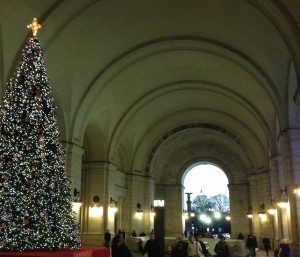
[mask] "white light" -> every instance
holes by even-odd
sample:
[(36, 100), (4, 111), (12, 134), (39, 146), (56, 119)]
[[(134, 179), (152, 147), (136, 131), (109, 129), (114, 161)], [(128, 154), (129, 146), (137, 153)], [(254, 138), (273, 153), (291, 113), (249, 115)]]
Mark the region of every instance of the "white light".
[(140, 220), (141, 220), (143, 216), (143, 212), (136, 212), (135, 215), (136, 218)]
[(94, 206), (89, 208), (90, 212), (90, 216), (95, 217), (102, 216), (103, 214), (103, 207), (98, 207)]
[(221, 213), (219, 212), (215, 212), (214, 215), (215, 218), (217, 219), (221, 218)]
[(298, 195), (299, 197), (300, 195), (300, 186), (298, 185), (297, 185), (294, 190), (294, 193)]
[(150, 212), (150, 219), (154, 219), (155, 215), (155, 212)]
[(164, 207), (164, 200), (154, 200), (154, 207)]
[(81, 206), (83, 204), (80, 202), (72, 202), (72, 205), (73, 211), (77, 212)]
[(288, 200), (284, 199), (282, 199), (278, 201), (277, 204), (280, 208), (286, 208), (288, 205)]
[(251, 213), (247, 213), (247, 217), (249, 218), (253, 218), (253, 214)]
[(274, 215), (277, 213), (277, 209), (273, 208), (270, 208), (268, 211), (269, 214)]
[(110, 218), (114, 217), (115, 213), (119, 210), (115, 207), (109, 207), (108, 210), (108, 217)]
[(207, 217), (205, 214), (201, 214), (200, 216), (200, 220), (208, 224), (212, 222), (211, 218)]

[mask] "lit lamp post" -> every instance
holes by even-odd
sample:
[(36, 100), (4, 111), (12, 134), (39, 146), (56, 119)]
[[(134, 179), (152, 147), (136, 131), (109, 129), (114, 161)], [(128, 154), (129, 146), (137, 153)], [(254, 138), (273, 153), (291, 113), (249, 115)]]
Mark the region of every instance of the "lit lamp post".
[(192, 219), (191, 219), (194, 215), (194, 213), (192, 213), (191, 202), (190, 195), (193, 193), (185, 193), (187, 196), (187, 202), (186, 200), (187, 206), (187, 214), (188, 216), (186, 220), (185, 221), (185, 229), (187, 233), (187, 235), (190, 235), (193, 229), (192, 226)]

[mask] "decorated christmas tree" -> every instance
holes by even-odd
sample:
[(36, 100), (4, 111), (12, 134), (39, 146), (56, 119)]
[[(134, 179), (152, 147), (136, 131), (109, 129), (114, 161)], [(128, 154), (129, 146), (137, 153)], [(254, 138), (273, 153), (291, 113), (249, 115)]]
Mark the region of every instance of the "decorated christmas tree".
[(35, 35), (41, 26), (35, 18), (29, 26), (33, 32), (33, 36), (28, 39), (22, 51), (22, 57), (15, 73), (10, 80), (3, 101), (3, 105), (0, 111), (0, 220), (0, 250), (21, 251), (40, 249), (57, 249), (63, 247), (80, 248), (79, 230), (72, 208), (70, 186), (64, 163), (64, 151), (59, 139), (59, 134), (54, 103), (44, 62), (41, 44)]

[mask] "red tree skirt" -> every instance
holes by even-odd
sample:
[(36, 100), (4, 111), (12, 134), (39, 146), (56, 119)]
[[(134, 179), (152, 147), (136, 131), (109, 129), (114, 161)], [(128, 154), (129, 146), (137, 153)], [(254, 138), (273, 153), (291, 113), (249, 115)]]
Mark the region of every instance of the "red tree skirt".
[(74, 250), (66, 249), (54, 251), (42, 251), (22, 252), (0, 252), (0, 257), (4, 256), (11, 257), (110, 257), (110, 250), (109, 248), (89, 247), (82, 247), (82, 248), (78, 250)]

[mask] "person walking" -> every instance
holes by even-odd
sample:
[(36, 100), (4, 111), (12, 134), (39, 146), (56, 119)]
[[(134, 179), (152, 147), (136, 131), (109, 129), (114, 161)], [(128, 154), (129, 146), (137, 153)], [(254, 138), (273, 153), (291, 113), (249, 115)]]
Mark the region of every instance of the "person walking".
[(117, 251), (117, 257), (132, 257), (132, 255), (129, 249), (126, 244), (125, 239), (124, 241), (123, 235), (121, 235), (119, 241)]
[(143, 254), (145, 255), (147, 252), (148, 256), (149, 257), (160, 257), (161, 255), (161, 250), (159, 242), (155, 239), (155, 235), (153, 232), (150, 236), (149, 240), (147, 240), (147, 241), (144, 248)]
[(118, 257), (118, 250), (120, 239), (120, 235), (118, 234), (116, 234), (112, 240), (111, 249), (111, 256), (114, 257)]
[(199, 257), (204, 256), (202, 252), (202, 249), (200, 243), (196, 241), (194, 236), (192, 235), (189, 236), (189, 241), (187, 251), (189, 257)]
[(268, 256), (269, 251), (271, 243), (269, 238), (265, 236), (264, 236), (263, 240), (263, 244), (266, 252), (266, 256)]
[(110, 246), (111, 237), (111, 233), (110, 233), (109, 229), (107, 229), (104, 235), (105, 247), (109, 248)]
[(220, 257), (230, 257), (229, 250), (227, 243), (225, 241), (225, 237), (221, 235), (220, 238), (219, 242), (216, 244), (214, 250), (217, 255), (215, 256)]
[(282, 239), (280, 244), (279, 247), (279, 251), (277, 257), (290, 257), (290, 247), (287, 240), (286, 239)]
[(255, 249), (257, 248), (257, 244), (256, 237), (252, 235), (248, 235), (248, 237), (246, 241), (246, 247), (248, 248), (249, 252), (247, 256), (246, 257), (252, 256), (251, 257), (257, 256), (256, 255)]

